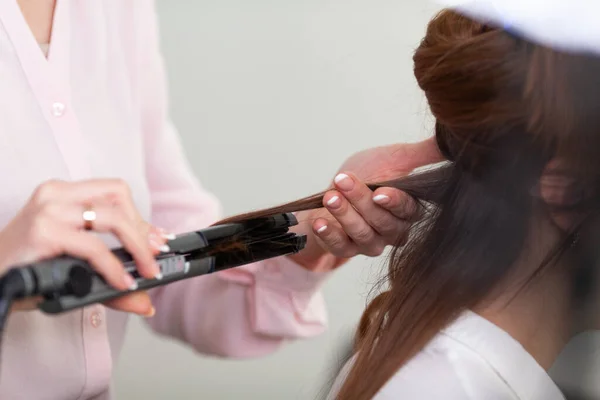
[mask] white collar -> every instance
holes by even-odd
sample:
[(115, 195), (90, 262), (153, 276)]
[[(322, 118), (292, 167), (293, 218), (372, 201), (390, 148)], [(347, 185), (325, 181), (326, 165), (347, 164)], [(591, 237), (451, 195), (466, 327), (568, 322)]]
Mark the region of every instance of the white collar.
[(459, 342), (474, 351), (487, 361), (488, 363), (517, 395), (520, 400), (566, 400), (557, 386), (547, 373), (527, 351), (523, 348), (521, 344), (504, 331), (494, 324), (473, 312), (467, 311), (446, 329), (442, 330), (440, 334), (447, 336)]

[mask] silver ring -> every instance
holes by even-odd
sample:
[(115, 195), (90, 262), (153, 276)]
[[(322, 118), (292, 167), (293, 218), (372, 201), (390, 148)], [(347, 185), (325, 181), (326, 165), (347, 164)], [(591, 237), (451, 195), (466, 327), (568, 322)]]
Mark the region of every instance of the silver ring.
[(89, 231), (93, 229), (93, 224), (96, 220), (97, 215), (95, 211), (90, 207), (92, 206), (89, 206), (83, 211), (82, 216), (84, 223), (84, 229)]

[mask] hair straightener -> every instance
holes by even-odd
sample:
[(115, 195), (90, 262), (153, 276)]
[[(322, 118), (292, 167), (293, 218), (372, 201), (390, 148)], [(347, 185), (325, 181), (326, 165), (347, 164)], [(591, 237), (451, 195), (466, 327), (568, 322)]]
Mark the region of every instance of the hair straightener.
[[(163, 275), (162, 279), (147, 279), (140, 276), (137, 272), (135, 263), (129, 253), (121, 247), (112, 251), (122, 261), (128, 271), (136, 279), (138, 286), (136, 290), (145, 290), (169, 284), (180, 280), (216, 272), (270, 258), (296, 253), (303, 249), (306, 243), (306, 236), (291, 233), (288, 228), (298, 224), (293, 214), (289, 213), (235, 223), (219, 225), (180, 235), (168, 243), (170, 251), (157, 256), (157, 262)], [(131, 293), (129, 290), (120, 291), (110, 286), (86, 261), (68, 256), (62, 256), (10, 269), (0, 280), (0, 326), (2, 328), (13, 301), (33, 297), (42, 297), (38, 306), (41, 311), (51, 314), (61, 313), (96, 303), (101, 303)]]

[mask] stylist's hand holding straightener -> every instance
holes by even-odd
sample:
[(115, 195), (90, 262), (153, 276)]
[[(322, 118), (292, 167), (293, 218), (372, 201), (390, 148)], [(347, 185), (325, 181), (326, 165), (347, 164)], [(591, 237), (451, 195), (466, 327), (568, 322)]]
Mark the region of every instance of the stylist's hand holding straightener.
[[(86, 260), (114, 287), (121, 290), (136, 289), (136, 283), (103, 241), (96, 236), (95, 232), (114, 234), (135, 259), (140, 274), (147, 278), (156, 277), (160, 271), (153, 257), (165, 248), (169, 235), (143, 221), (135, 207), (126, 184), (118, 180), (99, 179), (73, 183), (54, 181), (41, 184), (17, 215), (0, 233), (0, 275), (13, 265), (28, 263), (64, 254), (68, 254)], [(137, 292), (112, 301), (110, 307), (151, 317), (154, 312), (149, 296), (144, 292)], [(35, 308), (34, 301), (15, 303), (15, 309), (23, 310)]]

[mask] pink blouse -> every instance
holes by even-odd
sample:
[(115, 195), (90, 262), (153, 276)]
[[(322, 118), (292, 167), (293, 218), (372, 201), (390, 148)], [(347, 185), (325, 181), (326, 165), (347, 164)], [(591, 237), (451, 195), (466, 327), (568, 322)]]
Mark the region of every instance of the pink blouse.
[[(117, 177), (129, 182), (136, 202), (143, 215), (159, 227), (178, 233), (205, 227), (220, 217), (218, 201), (197, 182), (185, 158), (179, 139), (168, 117), (165, 77), (159, 45), (156, 13), (151, 0), (57, 0), (48, 59), (44, 55), (30, 31), (15, 0), (0, 0), (0, 167), (2, 171), (0, 198), (0, 225), (5, 226), (40, 183), (49, 179), (77, 180), (95, 177)], [(326, 275), (307, 271), (285, 257), (221, 273), (180, 282), (153, 291), (152, 296), (157, 312), (148, 322), (155, 332), (186, 342), (198, 352), (225, 357), (253, 357), (275, 351), (284, 341), (315, 336), (326, 328), (326, 312), (319, 288)], [(3, 337), (0, 382), (0, 398), (14, 400), (109, 399), (112, 367), (121, 350), (128, 315), (97, 305), (58, 316), (49, 316), (36, 311), (12, 313)], [(118, 245), (114, 240), (106, 239), (112, 247)]]

